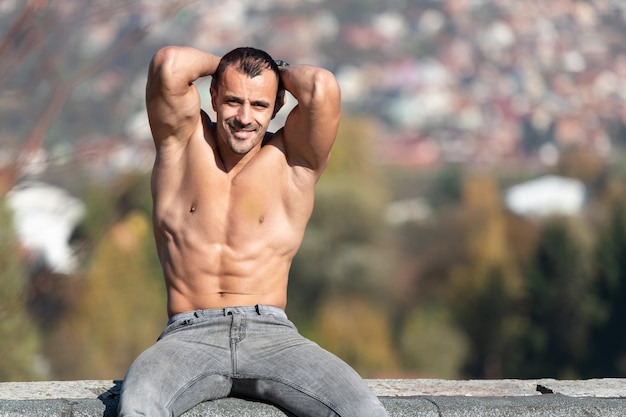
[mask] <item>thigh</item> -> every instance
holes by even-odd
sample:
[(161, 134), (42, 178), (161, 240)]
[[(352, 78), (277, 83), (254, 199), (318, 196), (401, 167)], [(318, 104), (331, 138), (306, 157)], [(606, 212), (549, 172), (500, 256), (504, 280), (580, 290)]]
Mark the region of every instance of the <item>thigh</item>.
[[(191, 324), (185, 329), (179, 328), (166, 334), (155, 344), (142, 353), (131, 365), (123, 382), (119, 408), (120, 416), (131, 416), (138, 415), (161, 416), (180, 415), (202, 401), (224, 397), (229, 394), (231, 387), (229, 372), (230, 357), (228, 350), (215, 340), (216, 333), (207, 331), (206, 326), (196, 326)], [(229, 339), (227, 334), (225, 340)]]
[(294, 327), (290, 330), (284, 325), (275, 326), (273, 331), (266, 330), (264, 336), (257, 334), (254, 342), (255, 348), (249, 351), (249, 360), (247, 389), (258, 397), (274, 403), (299, 416), (335, 416), (348, 417), (387, 416), (386, 411), (378, 399), (358, 373), (342, 360), (299, 334)]

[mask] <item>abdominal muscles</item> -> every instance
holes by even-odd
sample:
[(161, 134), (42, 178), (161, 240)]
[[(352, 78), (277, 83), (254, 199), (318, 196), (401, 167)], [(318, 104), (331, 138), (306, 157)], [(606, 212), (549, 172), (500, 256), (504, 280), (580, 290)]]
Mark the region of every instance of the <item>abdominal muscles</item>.
[(171, 228), (169, 233), (163, 233), (159, 250), (168, 296), (168, 311), (170, 315), (186, 311), (237, 306), (264, 304), (284, 308), (286, 304), (287, 283), (290, 264), (302, 238), (280, 227), (271, 227), (273, 222), (264, 216), (259, 223), (227, 228), (222, 231), (215, 227), (213, 234), (200, 224), (188, 224), (183, 227), (184, 233), (178, 232)]

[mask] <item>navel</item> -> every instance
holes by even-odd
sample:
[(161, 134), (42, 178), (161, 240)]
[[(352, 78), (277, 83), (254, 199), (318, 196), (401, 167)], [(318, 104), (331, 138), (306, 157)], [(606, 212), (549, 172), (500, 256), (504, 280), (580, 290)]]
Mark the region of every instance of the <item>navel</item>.
[(195, 212), (197, 207), (196, 208), (196, 203), (192, 203), (192, 204), (189, 211), (190, 213), (194, 213)]
[(264, 221), (264, 216), (260, 216), (259, 219), (259, 224), (263, 223)]

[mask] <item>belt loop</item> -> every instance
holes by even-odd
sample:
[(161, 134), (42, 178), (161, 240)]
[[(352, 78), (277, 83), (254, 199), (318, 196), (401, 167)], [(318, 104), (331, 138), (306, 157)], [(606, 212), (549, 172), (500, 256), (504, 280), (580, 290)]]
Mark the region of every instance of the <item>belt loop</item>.
[(262, 315), (262, 306), (260, 304), (256, 304), (258, 305), (255, 305), (255, 307), (257, 315)]

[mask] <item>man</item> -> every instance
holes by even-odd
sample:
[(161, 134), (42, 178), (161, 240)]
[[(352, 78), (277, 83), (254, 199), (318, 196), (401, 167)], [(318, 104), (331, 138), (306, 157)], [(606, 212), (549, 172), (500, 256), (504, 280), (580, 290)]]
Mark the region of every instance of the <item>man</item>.
[[(146, 93), (147, 110), (157, 152), (152, 179), (154, 233), (166, 283), (169, 322), (158, 342), (137, 358), (126, 375), (120, 401), (120, 416), (178, 416), (202, 401), (232, 396), (269, 402), (296, 416), (387, 416), (381, 403), (354, 370), (338, 358), (301, 336), (285, 314), (288, 274), (313, 209), (314, 187), (327, 164), (340, 119), (340, 90), (331, 72), (311, 66), (280, 66), (265, 52), (251, 48), (238, 48), (221, 58), (190, 47), (167, 47), (157, 51), (150, 65)], [(202, 109), (198, 91), (193, 82), (204, 76), (212, 76), (211, 101), (217, 118), (214, 123)], [(282, 128), (274, 134), (265, 131), (284, 102), (284, 89), (298, 101)]]

